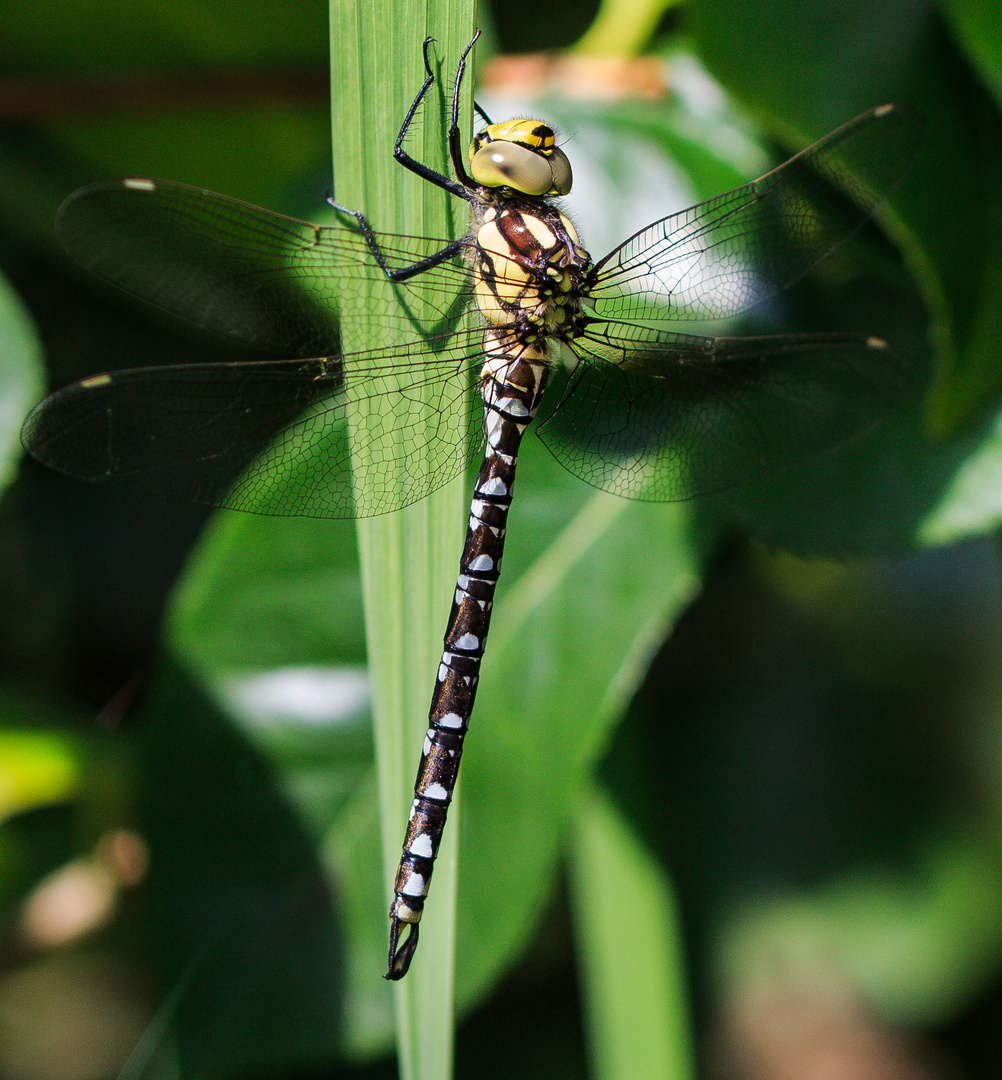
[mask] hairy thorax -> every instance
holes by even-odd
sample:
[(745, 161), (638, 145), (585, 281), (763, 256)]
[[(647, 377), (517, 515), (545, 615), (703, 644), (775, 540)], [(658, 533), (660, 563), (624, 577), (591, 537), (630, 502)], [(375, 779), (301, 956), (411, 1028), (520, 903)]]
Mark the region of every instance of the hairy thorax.
[(581, 330), (583, 282), (592, 262), (587, 251), (582, 247), (572, 223), (559, 210), (536, 199), (531, 202), (507, 198), (475, 203), (474, 295), (480, 312), (489, 325), (508, 328), (509, 335), (524, 343), (539, 337), (574, 338)]

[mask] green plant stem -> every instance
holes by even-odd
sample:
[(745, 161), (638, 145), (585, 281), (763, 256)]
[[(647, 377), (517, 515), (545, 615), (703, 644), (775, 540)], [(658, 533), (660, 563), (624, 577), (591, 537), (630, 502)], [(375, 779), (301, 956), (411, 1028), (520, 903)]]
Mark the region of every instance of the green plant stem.
[[(440, 171), (448, 170), (442, 104), (447, 99), (456, 60), (474, 32), (472, 0), (420, 3), (415, 0), (389, 7), (356, 0), (333, 0), (331, 7), (332, 67), (332, 107), (335, 191), (339, 203), (363, 210), (378, 231), (450, 237), (461, 231), (458, 201), (394, 163), (391, 151), (402, 117), (425, 77), (420, 44), (427, 35), (436, 37), (432, 57), (443, 78), (428, 96), (407, 148), (413, 156)], [(358, 531), (373, 702), (387, 905), (404, 832), (419, 753), (427, 723), (428, 706), (457, 569), (467, 499), (461, 478), (430, 497), (398, 513), (360, 521)], [(451, 1075), (453, 958), (457, 816), (454, 810), (438, 859), (429, 911), (421, 925), (421, 943), (410, 975), (394, 987), (401, 1075), (409, 1080), (441, 1080)], [(351, 326), (350, 312), (342, 312), (342, 341), (346, 352), (394, 345), (387, 335), (369, 341)], [(356, 431), (365, 426), (364, 414), (351, 417)]]

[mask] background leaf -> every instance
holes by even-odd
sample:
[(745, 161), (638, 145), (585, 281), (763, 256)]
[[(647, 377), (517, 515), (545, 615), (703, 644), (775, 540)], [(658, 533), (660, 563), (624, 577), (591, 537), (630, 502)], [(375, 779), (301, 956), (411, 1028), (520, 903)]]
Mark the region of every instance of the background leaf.
[(30, 317), (5, 279), (0, 276), (0, 485), (4, 485), (11, 479), (18, 450), (18, 431), (25, 411), (38, 396), (42, 383), (41, 368), (42, 358), (41, 347)]

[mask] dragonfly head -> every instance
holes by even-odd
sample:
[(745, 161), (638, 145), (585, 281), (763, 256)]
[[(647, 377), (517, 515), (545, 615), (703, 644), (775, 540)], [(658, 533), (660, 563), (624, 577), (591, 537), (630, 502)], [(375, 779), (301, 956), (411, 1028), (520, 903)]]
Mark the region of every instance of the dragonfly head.
[(565, 195), (571, 190), (572, 170), (566, 155), (556, 145), (556, 137), (552, 128), (538, 121), (527, 119), (514, 119), (502, 123), (489, 125), (474, 138), (471, 149), (470, 174), (478, 185), (489, 188), (507, 187), (533, 197)]

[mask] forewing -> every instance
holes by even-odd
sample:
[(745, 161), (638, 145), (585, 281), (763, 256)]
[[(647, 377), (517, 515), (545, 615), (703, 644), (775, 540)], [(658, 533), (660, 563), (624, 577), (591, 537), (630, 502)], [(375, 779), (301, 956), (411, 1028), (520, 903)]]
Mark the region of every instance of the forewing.
[(594, 330), (573, 345), (580, 358), (576, 368), (550, 388), (555, 404), (538, 428), (539, 437), (569, 471), (594, 486), (621, 496), (647, 501), (675, 501), (731, 487), (771, 471), (800, 463), (850, 440), (881, 419), (899, 401), (906, 383), (900, 361), (882, 340), (848, 335), (741, 338), (706, 338), (619, 328), (603, 332)]
[(921, 147), (921, 125), (914, 111), (900, 105), (885, 105), (863, 113), (758, 180), (652, 224), (632, 237), (597, 264), (595, 284), (590, 293), (597, 314), (603, 318), (663, 320), (705, 320), (733, 317), (784, 290), (856, 233), (904, 178)]
[[(462, 472), (482, 440), (482, 408), (470, 389), (482, 360), (482, 331), (465, 332), (420, 340), (401, 350), (376, 351), (352, 356), (230, 364), (220, 363), (126, 370), (84, 379), (49, 396), (30, 413), (21, 432), (25, 448), (40, 461), (68, 475), (137, 492), (262, 513), (322, 517), (349, 517), (381, 514), (416, 501)], [(355, 460), (367, 463), (353, 476), (348, 426), (351, 407), (378, 398), (367, 419), (363, 446), (354, 445)]]
[[(461, 257), (433, 268), (404, 285), (391, 285), (373, 258), (364, 239), (356, 229), (317, 226), (208, 191), (165, 180), (136, 178), (92, 184), (70, 195), (58, 212), (56, 227), (64, 246), (83, 266), (110, 283), (194, 325), (252, 345), (274, 358), (309, 358), (338, 352), (337, 315), (349, 305), (353, 316), (407, 331), (408, 337), (423, 329), (433, 334), (454, 325), (466, 305), (464, 293), (468, 273)], [(395, 267), (419, 261), (448, 244), (444, 239), (379, 236), (387, 262)], [(408, 315), (407, 297), (421, 298), (425, 322), (419, 327)], [(365, 311), (352, 302), (365, 292)], [(428, 310), (441, 326), (428, 324)]]

